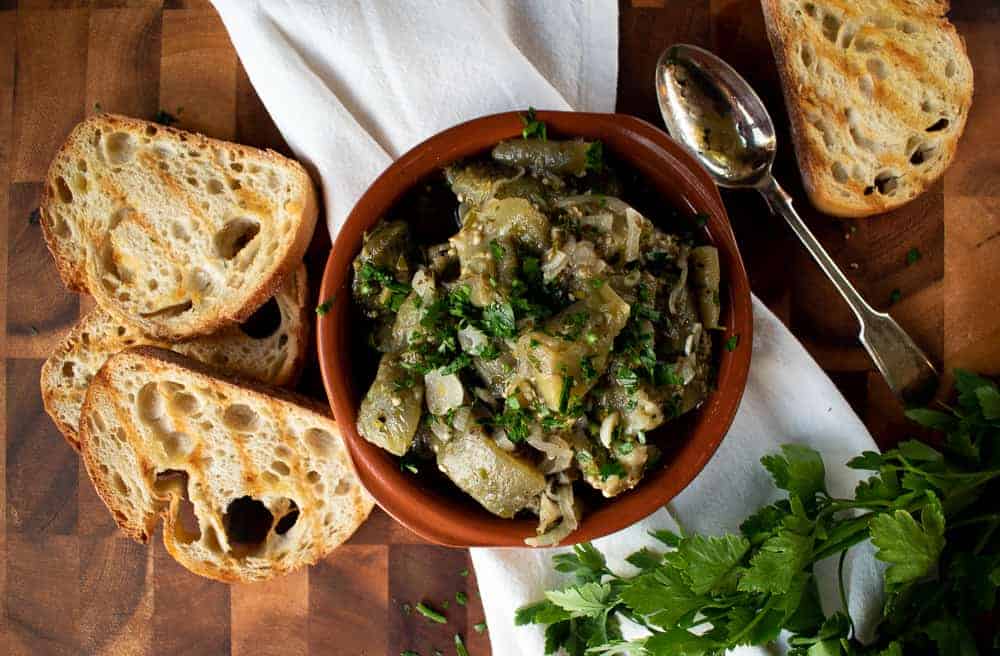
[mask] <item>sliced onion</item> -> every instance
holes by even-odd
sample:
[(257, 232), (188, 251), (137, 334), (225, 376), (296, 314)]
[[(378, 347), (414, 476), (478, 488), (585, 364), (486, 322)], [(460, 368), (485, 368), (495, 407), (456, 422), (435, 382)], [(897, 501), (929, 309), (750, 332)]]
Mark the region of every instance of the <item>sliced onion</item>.
[[(559, 275), (569, 262), (569, 257), (564, 250), (551, 250), (546, 253), (546, 261), (542, 264), (541, 268), (544, 280), (549, 281), (555, 278)], [(568, 244), (567, 248), (572, 250), (572, 244)]]
[(644, 217), (637, 211), (629, 207), (625, 213), (626, 223), (625, 262), (631, 262), (637, 260), (640, 255), (640, 241)]
[(605, 447), (610, 449), (613, 436), (620, 419), (620, 414), (616, 411), (608, 415), (603, 421), (600, 428), (600, 441)]
[(574, 502), (572, 485), (559, 485), (555, 493), (556, 498), (563, 520), (556, 526), (533, 538), (526, 538), (525, 543), (530, 546), (539, 547), (555, 546), (573, 532), (578, 526), (578, 519)]
[(565, 471), (572, 464), (573, 453), (568, 443), (558, 436), (551, 435), (546, 438), (536, 425), (528, 434), (525, 441), (531, 446), (546, 455), (545, 460), (540, 464), (540, 468), (544, 473), (549, 474)]
[(680, 268), (680, 274), (678, 280), (670, 293), (668, 301), (668, 308), (671, 314), (677, 314), (677, 305), (682, 294), (685, 293), (688, 274), (688, 266), (687, 257), (682, 260), (678, 260), (678, 264)]
[(471, 325), (467, 325), (457, 332), (458, 341), (463, 350), (473, 355), (479, 355), (489, 344), (488, 336), (481, 330)]

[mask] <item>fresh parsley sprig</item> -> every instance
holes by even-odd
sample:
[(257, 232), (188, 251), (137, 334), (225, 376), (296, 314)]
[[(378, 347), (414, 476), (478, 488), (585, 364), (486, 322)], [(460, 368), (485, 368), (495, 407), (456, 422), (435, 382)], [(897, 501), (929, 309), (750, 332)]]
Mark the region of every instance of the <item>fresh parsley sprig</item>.
[[(742, 524), (739, 533), (716, 536), (684, 535), (656, 531), (664, 550), (641, 549), (627, 559), (640, 573), (622, 577), (609, 570), (603, 555), (590, 544), (575, 546), (573, 553), (555, 556), (555, 569), (574, 576), (574, 585), (546, 593), (546, 599), (517, 611), (515, 623), (545, 625), (546, 653), (654, 656), (670, 654), (713, 655), (740, 646), (773, 643), (782, 631), (789, 632), (790, 653), (796, 656), (830, 656), (928, 654), (977, 655), (976, 620), (995, 608), (1000, 582), (1000, 516), (996, 501), (1000, 488), (1000, 391), (992, 381), (960, 370), (956, 374), (956, 406), (908, 411), (910, 419), (946, 434), (939, 448), (911, 440), (883, 454), (866, 452), (847, 463), (852, 468), (874, 472), (858, 486), (852, 499), (834, 498), (826, 488), (824, 463), (817, 452), (802, 445), (788, 445), (761, 461), (786, 497), (757, 511)], [(875, 643), (861, 645), (846, 609), (825, 618), (821, 608), (813, 566), (826, 557), (839, 556), (842, 569), (847, 550), (869, 538), (885, 568), (886, 602)], [(649, 629), (649, 637), (624, 641), (618, 618), (625, 617)], [(987, 649), (1000, 648), (1000, 634), (994, 627), (992, 637), (978, 636)]]

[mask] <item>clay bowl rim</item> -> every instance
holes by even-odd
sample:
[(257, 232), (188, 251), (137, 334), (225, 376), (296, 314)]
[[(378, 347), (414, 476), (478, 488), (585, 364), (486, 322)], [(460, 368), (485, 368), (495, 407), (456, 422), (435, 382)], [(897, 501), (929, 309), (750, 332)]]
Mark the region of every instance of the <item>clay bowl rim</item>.
[[(481, 508), (457, 490), (449, 495), (422, 485), (418, 478), (401, 470), (397, 458), (364, 440), (356, 430), (357, 407), (365, 390), (357, 390), (351, 372), (350, 264), (361, 247), (363, 234), (410, 189), (449, 163), (487, 150), (502, 139), (520, 136), (522, 124), (518, 111), (481, 117), (450, 128), (417, 145), (389, 166), (359, 199), (336, 238), (325, 266), (319, 298), (330, 300), (329, 310), (317, 320), (317, 346), (322, 379), (336, 419), (360, 479), (382, 509), (418, 536), (436, 544), (455, 547), (525, 547), (523, 539), (534, 534), (535, 519), (500, 519)], [(731, 351), (721, 348), (717, 387), (696, 415), (680, 444), (634, 489), (585, 512), (578, 529), (561, 543), (561, 547), (602, 537), (621, 530), (655, 512), (684, 489), (706, 465), (728, 431), (742, 398), (749, 370), (752, 341), (752, 314), (749, 282), (718, 188), (691, 155), (662, 131), (640, 119), (628, 115), (541, 111), (536, 114), (556, 134), (603, 140), (605, 147), (646, 178), (674, 207), (707, 214), (705, 230), (710, 241), (719, 248), (723, 274), (723, 323), (728, 326), (718, 344), (738, 335), (738, 346)]]

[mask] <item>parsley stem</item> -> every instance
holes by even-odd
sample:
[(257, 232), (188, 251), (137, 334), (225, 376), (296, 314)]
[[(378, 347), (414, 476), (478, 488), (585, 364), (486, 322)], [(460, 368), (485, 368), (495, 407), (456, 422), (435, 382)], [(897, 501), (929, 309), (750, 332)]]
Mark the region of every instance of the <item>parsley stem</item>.
[(845, 560), (848, 550), (844, 549), (841, 553), (838, 564), (838, 583), (840, 599), (844, 614), (846, 615), (850, 624), (851, 630), (848, 639), (856, 635), (856, 628), (852, 616), (851, 616), (844, 583), (843, 572)]
[(426, 618), (436, 623), (443, 624), (447, 623), (447, 618), (441, 613), (428, 606), (425, 603), (421, 602), (415, 605), (415, 610)]

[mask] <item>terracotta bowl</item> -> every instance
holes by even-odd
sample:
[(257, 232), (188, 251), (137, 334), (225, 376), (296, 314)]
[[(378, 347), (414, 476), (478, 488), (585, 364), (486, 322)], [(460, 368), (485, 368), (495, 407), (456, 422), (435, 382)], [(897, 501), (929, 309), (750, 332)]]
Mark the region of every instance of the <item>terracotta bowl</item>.
[[(508, 520), (492, 516), (455, 487), (441, 483), (435, 472), (418, 476), (401, 470), (397, 458), (364, 440), (356, 430), (357, 410), (373, 374), (377, 355), (361, 347), (364, 327), (351, 307), (350, 272), (352, 260), (361, 249), (363, 236), (406, 192), (453, 161), (488, 151), (498, 141), (520, 135), (522, 125), (518, 112), (482, 117), (449, 129), (416, 146), (388, 168), (359, 200), (337, 237), (325, 267), (320, 298), (333, 300), (329, 311), (318, 320), (318, 353), (323, 379), (335, 416), (362, 481), (384, 511), (424, 539), (447, 546), (524, 547), (524, 539), (535, 534), (535, 518)], [(672, 139), (646, 122), (626, 115), (556, 112), (539, 112), (537, 117), (547, 123), (550, 134), (602, 140), (606, 150), (644, 177), (666, 204), (682, 210), (707, 214), (707, 238), (719, 249), (722, 269), (722, 322), (729, 327), (718, 343), (738, 334), (738, 347), (731, 351), (720, 347), (717, 389), (694, 415), (668, 424), (649, 436), (666, 449), (660, 464), (650, 471), (636, 489), (586, 508), (579, 529), (564, 541), (564, 545), (590, 540), (618, 531), (654, 512), (680, 492), (700, 472), (719, 445), (733, 420), (747, 380), (751, 353), (752, 321), (749, 283), (721, 198), (706, 172)]]

